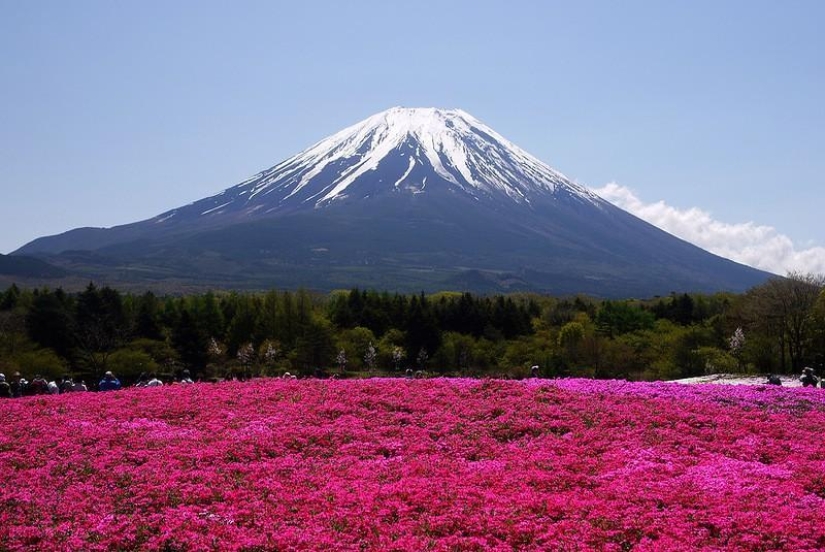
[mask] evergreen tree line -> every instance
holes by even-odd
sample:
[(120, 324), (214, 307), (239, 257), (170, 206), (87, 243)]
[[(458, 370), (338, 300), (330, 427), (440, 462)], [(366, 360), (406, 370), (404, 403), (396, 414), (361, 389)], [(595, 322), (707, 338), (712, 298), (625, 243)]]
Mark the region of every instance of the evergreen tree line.
[(445, 375), (527, 377), (531, 366), (539, 365), (542, 377), (573, 376), (638, 379), (672, 379), (716, 372), (798, 373), (803, 366), (825, 369), (825, 281), (819, 276), (792, 274), (785, 278), (777, 277), (743, 294), (679, 294), (648, 300), (602, 300), (586, 297), (559, 298), (530, 294), (483, 296), (461, 293), (403, 295), (356, 289), (324, 295), (301, 290), (260, 293), (210, 292), (180, 297), (125, 293), (91, 284), (79, 294), (47, 289), (22, 290), (13, 285), (0, 294), (0, 372), (59, 378), (65, 374), (95, 382), (109, 369), (128, 383), (143, 372), (175, 377), (185, 368), (200, 379), (282, 374), (287, 371), (305, 375), (338, 374), (342, 376), (401, 373), (409, 368)]

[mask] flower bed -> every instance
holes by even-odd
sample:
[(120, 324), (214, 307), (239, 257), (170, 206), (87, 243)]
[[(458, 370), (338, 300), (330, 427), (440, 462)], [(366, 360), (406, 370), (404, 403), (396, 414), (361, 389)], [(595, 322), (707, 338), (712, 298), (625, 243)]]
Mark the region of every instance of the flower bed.
[(825, 419), (825, 394), (823, 390), (584, 381), (380, 380), (352, 381), (268, 381), (180, 386), (9, 400), (0, 403), (0, 473), (0, 550), (513, 550), (683, 550), (688, 549), (825, 550), (825, 445), (817, 430)]

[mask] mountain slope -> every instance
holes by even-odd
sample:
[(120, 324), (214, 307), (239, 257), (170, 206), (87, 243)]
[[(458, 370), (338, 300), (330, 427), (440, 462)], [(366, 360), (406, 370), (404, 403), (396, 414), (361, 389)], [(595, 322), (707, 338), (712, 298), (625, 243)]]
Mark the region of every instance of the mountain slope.
[(52, 265), (39, 259), (25, 256), (13, 256), (0, 254), (0, 275), (15, 276), (25, 278), (58, 278), (66, 275), (66, 271)]
[(84, 228), (34, 241), (15, 252), (42, 256), (76, 270), (79, 266), (110, 277), (149, 282), (170, 278), (232, 287), (307, 286), (327, 289), (355, 285), (404, 290), (459, 288), (483, 291), (526, 289), (559, 293), (583, 292), (604, 295), (647, 295), (681, 291), (743, 290), (761, 282), (769, 275), (713, 255), (661, 231), (618, 208), (539, 161), (463, 111), (392, 108), (334, 134), (302, 152), (218, 194), (137, 223), (106, 229)]

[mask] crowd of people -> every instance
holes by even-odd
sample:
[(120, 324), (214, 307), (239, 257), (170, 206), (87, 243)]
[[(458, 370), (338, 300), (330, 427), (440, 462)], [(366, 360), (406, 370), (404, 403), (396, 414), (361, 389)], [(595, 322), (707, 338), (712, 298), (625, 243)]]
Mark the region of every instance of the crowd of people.
[[(12, 374), (11, 379), (7, 380), (6, 375), (0, 372), (0, 398), (18, 398), (23, 396), (57, 394), (75, 392), (86, 392), (90, 390), (84, 380), (75, 380), (70, 376), (65, 376), (59, 381), (48, 381), (42, 376), (38, 374), (29, 381), (22, 377), (21, 372), (17, 371)], [(97, 385), (97, 390), (103, 392), (120, 390), (124, 387), (121, 382), (111, 371), (107, 371)], [(803, 387), (825, 387), (825, 378), (821, 379), (816, 376), (812, 367), (805, 367), (799, 379)], [(154, 373), (148, 373), (143, 372), (133, 386), (138, 388), (163, 386), (164, 382)], [(195, 383), (189, 370), (185, 369), (180, 374), (179, 378), (169, 383), (191, 384)], [(408, 368), (404, 374), (405, 378), (412, 379), (427, 378), (426, 373), (421, 370), (414, 371)], [(782, 380), (778, 375), (772, 374), (767, 377), (766, 385), (782, 385)], [(538, 364), (530, 367), (529, 378), (540, 378)], [(298, 379), (287, 371), (283, 374), (282, 379)], [(315, 377), (324, 377), (316, 373)]]
[[(825, 379), (819, 377), (815, 374), (815, 370), (811, 367), (804, 367), (799, 380), (803, 387), (825, 387)], [(779, 375), (772, 374), (767, 377), (766, 385), (776, 385), (780, 386), (783, 385), (782, 380)]]
[[(15, 371), (7, 381), (6, 375), (0, 372), (0, 398), (17, 398), (25, 396), (57, 394), (75, 392), (86, 392), (90, 390), (84, 380), (75, 380), (70, 376), (65, 376), (58, 381), (54, 380), (49, 381), (38, 373), (29, 381), (24, 378), (19, 371)], [(107, 371), (97, 385), (97, 390), (103, 392), (120, 390), (124, 387), (122, 383), (111, 371)], [(165, 385), (156, 373), (141, 373), (134, 387), (155, 387)], [(179, 379), (173, 383), (188, 384), (194, 383), (189, 370), (183, 370)]]

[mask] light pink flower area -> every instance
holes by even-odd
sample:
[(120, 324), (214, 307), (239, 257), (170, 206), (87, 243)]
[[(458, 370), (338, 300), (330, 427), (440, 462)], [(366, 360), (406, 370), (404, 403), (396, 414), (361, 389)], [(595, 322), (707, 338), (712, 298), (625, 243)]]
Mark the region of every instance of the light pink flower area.
[(825, 550), (825, 441), (819, 428), (825, 427), (825, 394), (823, 390), (560, 380), (556, 381), (408, 380), (377, 379), (356, 381), (284, 380), (169, 387), (10, 400), (0, 402), (0, 549), (5, 550), (567, 550)]

